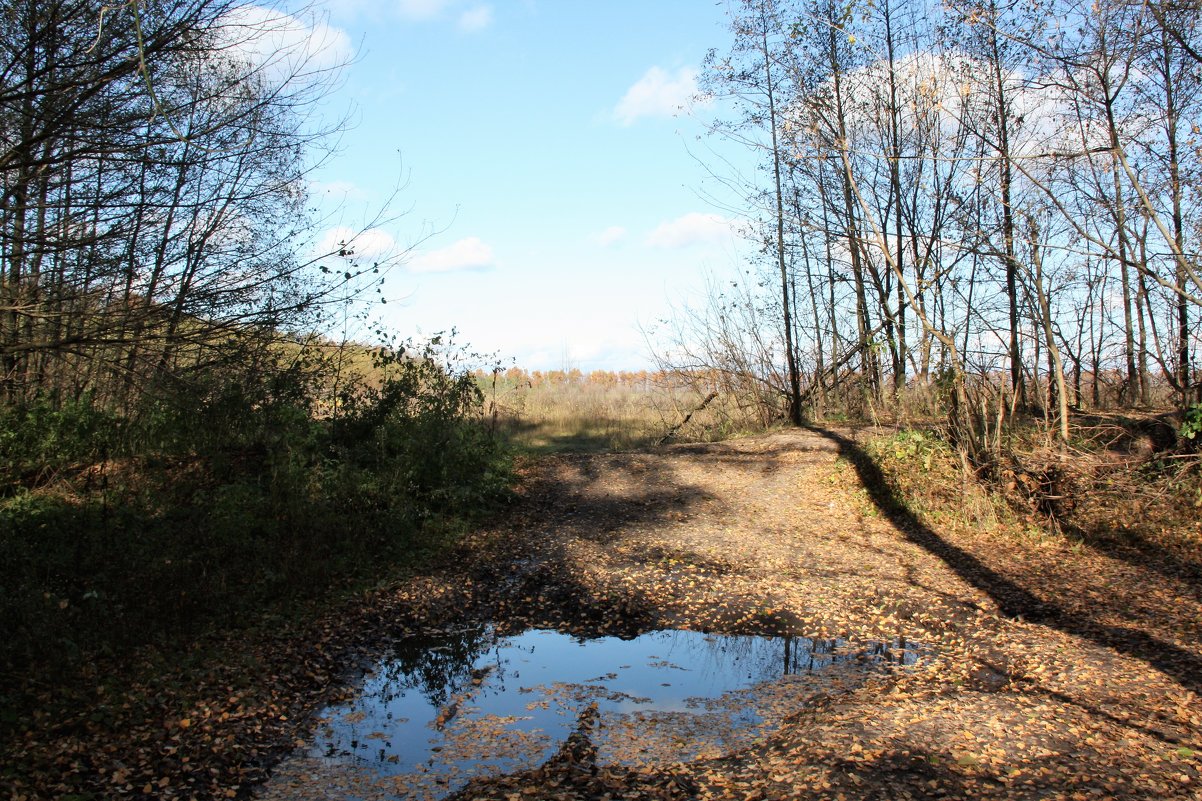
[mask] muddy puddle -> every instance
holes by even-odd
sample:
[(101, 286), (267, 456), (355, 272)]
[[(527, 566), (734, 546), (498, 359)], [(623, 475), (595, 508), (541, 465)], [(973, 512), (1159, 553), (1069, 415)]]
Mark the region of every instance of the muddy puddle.
[(354, 699), (322, 712), (311, 744), (282, 763), (261, 796), (274, 799), (339, 796), (351, 799), (397, 797), (437, 799), (454, 791), (474, 777), (497, 775), (536, 767), (546, 761), (581, 724), (583, 711), (597, 705), (587, 731), (600, 763), (637, 765), (683, 761), (722, 755), (768, 735), (808, 697), (858, 686), (876, 671), (915, 664), (920, 650), (904, 641), (864, 644), (793, 637), (722, 636), (685, 631), (657, 631), (631, 639), (608, 638), (581, 639), (553, 631), (535, 630), (512, 636), (499, 636), (488, 626), (445, 632), (440, 637), (410, 639), (369, 672)]

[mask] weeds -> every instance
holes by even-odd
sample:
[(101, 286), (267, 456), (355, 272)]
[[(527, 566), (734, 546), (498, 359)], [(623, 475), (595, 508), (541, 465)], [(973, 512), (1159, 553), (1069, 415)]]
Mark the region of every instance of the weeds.
[(1202, 502), (1202, 465), (1184, 435), (1175, 445), (1163, 421), (1155, 417), (1108, 416), (1078, 420), (1072, 431), (1072, 459), (1066, 459), (1063, 451), (1049, 446), (1037, 422), (1008, 431), (995, 469), (985, 474), (967, 470), (953, 449), (942, 438), (926, 431), (904, 430), (872, 439), (865, 446), (897, 496), (917, 515), (935, 525), (968, 525), (980, 530), (997, 530), (1034, 544), (1064, 546), (1071, 550), (1119, 548), (1142, 554), (1139, 558), (1158, 560), (1169, 554), (1195, 552), (1202, 539), (1202, 526), (1195, 511)]
[(503, 373), (476, 375), (484, 393), (486, 409), (498, 431), (518, 449), (532, 452), (628, 450), (652, 445), (693, 413), (692, 417), (674, 433), (673, 441), (697, 442), (716, 441), (763, 428), (749, 406), (739, 397), (726, 393), (700, 408), (711, 389), (693, 377), (663, 373), (616, 373), (596, 372), (585, 376), (577, 371), (527, 372), (515, 368)]
[(1199, 435), (1202, 435), (1202, 403), (1194, 403), (1185, 410), (1183, 417), (1183, 421), (1177, 433), (1181, 439), (1187, 441), (1192, 445), (1196, 445)]
[(977, 530), (989, 531), (1001, 524), (994, 500), (983, 486), (976, 483), (966, 474), (960, 457), (947, 441), (931, 431), (916, 429), (902, 429), (892, 433), (871, 438), (865, 444), (865, 450), (880, 468), (896, 497), (904, 499), (908, 508), (922, 519), (932, 524), (969, 526)]
[(213, 627), (238, 627), (267, 613), (282, 614), (332, 591), (419, 563), (459, 529), (453, 520), (473, 515), (505, 495), (510, 479), (505, 455), (480, 418), (480, 395), (470, 375), (440, 363), (430, 351), (392, 359), (382, 385), (346, 387), (337, 419), (314, 414), (315, 396), (306, 388), (275, 374), (267, 383), (214, 374), (195, 384), (201, 389), (187, 400), (147, 404), (136, 417), (120, 418), (90, 406), (87, 398), (56, 412), (40, 405), (6, 410), (0, 445), (7, 469), (0, 505), (0, 673), (13, 680), (34, 670), (62, 678), (94, 656), (118, 655), (148, 644), (179, 645)]

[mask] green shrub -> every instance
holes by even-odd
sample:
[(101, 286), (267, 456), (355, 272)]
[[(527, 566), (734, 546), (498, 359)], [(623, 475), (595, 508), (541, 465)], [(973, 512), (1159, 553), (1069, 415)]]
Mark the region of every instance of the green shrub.
[(92, 654), (120, 652), (152, 642), (177, 643), (214, 626), (241, 626), (268, 611), (282, 612), (357, 580), (375, 580), (418, 559), (457, 526), (449, 521), (471, 517), (505, 494), (510, 479), (506, 457), (482, 421), (479, 390), (470, 376), (427, 351), (412, 359), (399, 352), (381, 353), (386, 379), (376, 388), (360, 382), (344, 388), (336, 415), (321, 417), (317, 388), (305, 375), (276, 372), (260, 376), (216, 372), (194, 378), (189, 391), (150, 398), (125, 419), (81, 403), (57, 408), (49, 404), (4, 410), (0, 452), (9, 464), (76, 466), (49, 484), (22, 486), (11, 473), (0, 501), (0, 631), (0, 674), (69, 670)]
[(113, 450), (121, 425), (116, 416), (96, 407), (90, 395), (55, 404), (49, 399), (39, 399), (27, 404), (0, 408), (0, 481), (10, 488), (14, 482), (48, 476), (63, 467), (98, 460)]
[(869, 448), (877, 458), (884, 457), (890, 459), (901, 473), (919, 466), (924, 473), (931, 471), (937, 457), (949, 455), (950, 450), (946, 442), (933, 434), (915, 429), (903, 429), (890, 436), (875, 439), (870, 442)]
[(1202, 403), (1195, 403), (1188, 407), (1183, 414), (1183, 422), (1179, 429), (1178, 433), (1181, 438), (1192, 443), (1196, 442), (1202, 433)]

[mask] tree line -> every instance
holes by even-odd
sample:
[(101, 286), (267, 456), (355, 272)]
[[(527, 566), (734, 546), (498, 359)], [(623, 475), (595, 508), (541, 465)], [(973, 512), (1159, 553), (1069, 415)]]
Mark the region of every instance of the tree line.
[(72, 682), (95, 657), (130, 654), (150, 642), (182, 642), (204, 631), (244, 625), (419, 562), (446, 545), (470, 516), (507, 497), (508, 459), (482, 417), (481, 392), (454, 343), (437, 334), (418, 347), (374, 330), (375, 346), (333, 341), (321, 333), (361, 312), (353, 303), (378, 287), (393, 260), (365, 264), (349, 240), (321, 250), (321, 220), (308, 198), (312, 172), (330, 152), (343, 120), (329, 116), (326, 102), (347, 53), (320, 20), (236, 0), (133, 0), (106, 5), (82, 0), (0, 0), (0, 631), (0, 707), (22, 709), (34, 706), (44, 677)]
[(193, 377), (222, 364), (253, 370), (276, 352), (263, 346), (289, 332), (311, 330), (320, 312), (365, 272), (336, 257), (311, 252), (313, 218), (307, 196), (308, 175), (319, 164), (342, 120), (323, 123), (319, 110), (339, 67), (313, 38), (308, 22), (275, 10), (224, 0), (139, 0), (106, 6), (80, 0), (0, 2), (0, 262), (0, 399), (9, 404), (47, 403), (56, 406), (87, 396), (100, 406), (128, 411), (148, 397), (197, 392)]
[(994, 422), (1021, 409), (1039, 409), (1064, 439), (1071, 408), (1202, 402), (1197, 359), (1202, 280), (1199, 261), (1202, 71), (1198, 5), (1168, 2), (1001, 0), (936, 4), (908, 1), (742, 0), (731, 7), (732, 46), (708, 55), (702, 77), (703, 96), (725, 112), (712, 131), (758, 155), (754, 174), (723, 173), (751, 209), (748, 233), (760, 246), (757, 266), (711, 292), (709, 302), (679, 320), (667, 358), (677, 365), (717, 367), (782, 409), (795, 422), (836, 395), (863, 404), (887, 404), (920, 387), (937, 396), (964, 444), (977, 448)]

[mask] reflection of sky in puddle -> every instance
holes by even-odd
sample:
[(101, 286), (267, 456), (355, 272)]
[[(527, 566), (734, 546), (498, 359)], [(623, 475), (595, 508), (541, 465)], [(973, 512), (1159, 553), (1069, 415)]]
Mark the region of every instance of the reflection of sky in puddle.
[(917, 655), (902, 642), (853, 647), (843, 641), (710, 635), (684, 631), (653, 632), (627, 641), (612, 637), (583, 640), (552, 631), (536, 630), (512, 637), (498, 637), (490, 628), (474, 628), (408, 641), (374, 670), (353, 702), (326, 710), (307, 760), (314, 765), (356, 767), (390, 783), (390, 791), (431, 798), (452, 791), (473, 775), (489, 775), (534, 767), (547, 759), (577, 726), (580, 713), (595, 702), (601, 715), (590, 734), (600, 761), (628, 763), (715, 755), (740, 745), (795, 708), (799, 698), (829, 688), (832, 681), (857, 683), (868, 673), (862, 668), (887, 663), (913, 664)]

